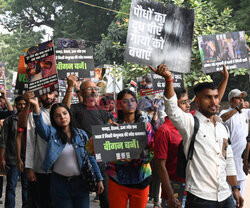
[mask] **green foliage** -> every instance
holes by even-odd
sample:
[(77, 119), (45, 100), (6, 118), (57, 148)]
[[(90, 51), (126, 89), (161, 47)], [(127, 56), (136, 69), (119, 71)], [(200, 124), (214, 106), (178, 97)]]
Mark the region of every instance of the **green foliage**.
[(228, 7), (232, 9), (233, 9), (232, 17), (237, 23), (237, 30), (240, 30), (249, 31), (246, 33), (250, 34), (250, 0), (226, 0), (228, 1), (222, 0), (212, 0), (212, 2), (214, 2), (216, 6), (220, 11)]
[(5, 71), (7, 88), (10, 88), (12, 77), (13, 72), (17, 71), (18, 68), (19, 58), (20, 55), (23, 55), (24, 49), (34, 45), (40, 43), (42, 38), (43, 32), (23, 31), (18, 30), (11, 34), (0, 34), (0, 61), (4, 62), (5, 64)]
[[(59, 38), (84, 39), (90, 41), (90, 44), (95, 45), (96, 41), (100, 41), (102, 33), (106, 33), (108, 27), (114, 17), (114, 13), (101, 9), (93, 7), (71, 0), (70, 1), (64, 0), (42, 0), (44, 1), (36, 0), (8, 0), (2, 12), (5, 17), (1, 19), (1, 23), (10, 31), (16, 30), (21, 24), (22, 28), (30, 29), (36, 26), (48, 26), (54, 30), (54, 39)], [(119, 8), (120, 0), (109, 1), (103, 0), (84, 0), (85, 2), (112, 9), (116, 9)]]
[[(179, 0), (171, 0), (166, 1), (160, 1), (166, 3), (173, 3), (179, 6), (186, 7), (195, 10), (195, 19), (193, 39), (192, 55), (191, 70), (190, 74), (185, 75), (185, 86), (192, 86), (194, 83), (206, 81), (212, 81), (211, 76), (207, 75), (202, 72), (202, 67), (201, 63), (197, 37), (201, 35), (205, 35), (212, 34), (228, 32), (236, 30), (236, 23), (232, 19), (232, 10), (227, 8), (219, 12), (213, 3), (209, 1), (195, 0), (185, 0), (187, 1)], [(121, 75), (125, 80), (129, 82), (130, 80), (142, 75), (148, 73), (147, 67), (138, 65), (137, 64), (127, 63), (123, 61), (123, 55), (125, 50), (126, 44), (126, 37), (127, 33), (128, 23), (126, 15), (122, 14), (117, 14), (113, 23), (109, 26), (107, 35), (102, 35), (102, 42), (96, 46), (95, 55), (96, 63), (100, 64), (117, 62), (116, 63), (124, 66), (124, 70)], [(129, 13), (130, 7), (130, 0), (123, 0), (121, 4), (121, 12), (125, 13)], [(240, 74), (244, 74), (246, 70), (235, 70), (234, 75)]]

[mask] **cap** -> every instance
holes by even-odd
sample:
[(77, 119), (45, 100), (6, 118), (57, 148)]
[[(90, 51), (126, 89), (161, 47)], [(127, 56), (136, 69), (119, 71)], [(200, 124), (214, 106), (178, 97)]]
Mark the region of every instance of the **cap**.
[(234, 89), (230, 91), (228, 95), (228, 100), (229, 102), (232, 98), (237, 97), (241, 95), (243, 98), (247, 96), (247, 93), (245, 91), (241, 91), (238, 89)]

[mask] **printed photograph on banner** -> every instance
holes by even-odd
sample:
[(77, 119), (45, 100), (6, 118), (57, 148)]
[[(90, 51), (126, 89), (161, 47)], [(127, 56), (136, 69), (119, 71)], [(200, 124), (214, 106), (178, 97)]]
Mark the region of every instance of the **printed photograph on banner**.
[(137, 159), (143, 157), (149, 157), (149, 149), (147, 149), (147, 139), (145, 127), (145, 123), (135, 123), (131, 124), (121, 124), (118, 126), (102, 125), (92, 126), (92, 132), (94, 136), (93, 140), (94, 146), (95, 157), (98, 162), (103, 162), (114, 161), (124, 159)]
[(59, 79), (64, 79), (71, 74), (75, 74), (80, 78), (78, 79), (83, 80), (85, 78), (89, 78), (90, 76), (90, 70), (93, 70), (94, 68), (93, 49), (91, 48), (86, 48), (82, 49), (78, 48), (64, 48), (62, 49), (56, 49), (56, 57), (57, 67)]
[(55, 48), (59, 49), (70, 48), (75, 48), (84, 49), (87, 45), (86, 41), (83, 39), (75, 40), (64, 38), (58, 38), (57, 41), (57, 47)]
[[(65, 80), (58, 80), (59, 86), (59, 102), (63, 102), (62, 101), (66, 93), (67, 85), (67, 81)], [(74, 91), (73, 90), (72, 95), (71, 104), (74, 104), (79, 103), (79, 100), (76, 92)]]
[(125, 55), (125, 61), (132, 62), (144, 65), (151, 65), (155, 67), (160, 64), (166, 64), (171, 72), (172, 71), (182, 73), (190, 73), (192, 39), (193, 35), (194, 19), (194, 11), (189, 9), (179, 7), (175, 5), (165, 4), (159, 2), (139, 0), (132, 0), (126, 46)]
[(232, 70), (238, 68), (249, 68), (248, 53), (245, 35), (245, 31), (241, 31), (237, 32), (233, 32), (221, 34), (208, 35), (200, 36), (198, 37), (198, 41), (201, 58), (203, 68), (205, 73), (210, 73), (219, 71), (223, 70), (223, 65), (225, 64), (228, 70)]
[(20, 55), (19, 62), (17, 76), (16, 80), (15, 89), (14, 93), (17, 95), (23, 95), (28, 89), (28, 79), (26, 71), (25, 60), (24, 56), (22, 55), (21, 57)]
[(58, 85), (58, 80), (56, 64), (54, 52), (54, 45), (52, 41), (48, 41), (31, 47), (27, 50), (25, 57), (26, 74), (28, 79), (28, 88), (30, 91), (34, 91), (37, 97), (38, 96), (57, 90), (59, 86)]
[(0, 61), (0, 89), (5, 89), (5, 67), (4, 63)]
[[(116, 77), (112, 72), (115, 66), (106, 64), (104, 64), (103, 67), (101, 66), (95, 68), (94, 71), (94, 76), (95, 77), (91, 78), (91, 81), (95, 82), (95, 83), (99, 90), (98, 91), (99, 95), (102, 96), (108, 93), (112, 93), (114, 92), (119, 93), (123, 88), (123, 81), (122, 77)], [(116, 70), (123, 70), (120, 68), (116, 68)]]

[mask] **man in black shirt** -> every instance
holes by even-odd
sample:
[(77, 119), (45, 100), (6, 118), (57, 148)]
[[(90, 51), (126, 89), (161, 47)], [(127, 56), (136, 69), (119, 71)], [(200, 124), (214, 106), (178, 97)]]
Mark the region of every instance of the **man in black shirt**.
[[(94, 82), (86, 81), (81, 84), (80, 90), (80, 94), (82, 97), (82, 102), (77, 104), (71, 104), (72, 92), (78, 78), (74, 75), (70, 75), (67, 79), (68, 87), (64, 98), (63, 103), (70, 107), (72, 114), (76, 127), (84, 130), (87, 134), (90, 139), (92, 136), (92, 126), (97, 125), (103, 125), (109, 123), (110, 119), (108, 113), (104, 110), (100, 110), (99, 106), (97, 106), (97, 101), (98, 97), (97, 88)], [(108, 177), (105, 171), (106, 166), (105, 163), (98, 163), (101, 172), (104, 179), (103, 183), (104, 185), (104, 189), (103, 193), (99, 195), (100, 203), (101, 208), (109, 208), (108, 195), (108, 191), (107, 187)]]

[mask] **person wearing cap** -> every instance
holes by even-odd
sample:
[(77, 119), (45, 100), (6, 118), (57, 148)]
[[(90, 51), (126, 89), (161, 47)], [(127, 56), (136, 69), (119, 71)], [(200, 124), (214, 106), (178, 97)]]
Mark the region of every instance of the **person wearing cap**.
[(250, 109), (247, 109), (247, 103), (243, 101), (247, 94), (245, 91), (241, 91), (238, 89), (232, 89), (228, 95), (228, 100), (230, 104), (230, 108), (226, 110), (222, 110), (220, 114), (221, 117), (223, 121), (228, 127), (231, 133), (231, 137), (230, 138), (237, 172), (237, 180), (241, 190), (240, 189), (242, 196), (243, 194), (247, 178), (243, 168), (243, 163), (242, 154), (247, 145), (247, 141), (246, 139), (248, 135), (248, 124), (250, 117)]

